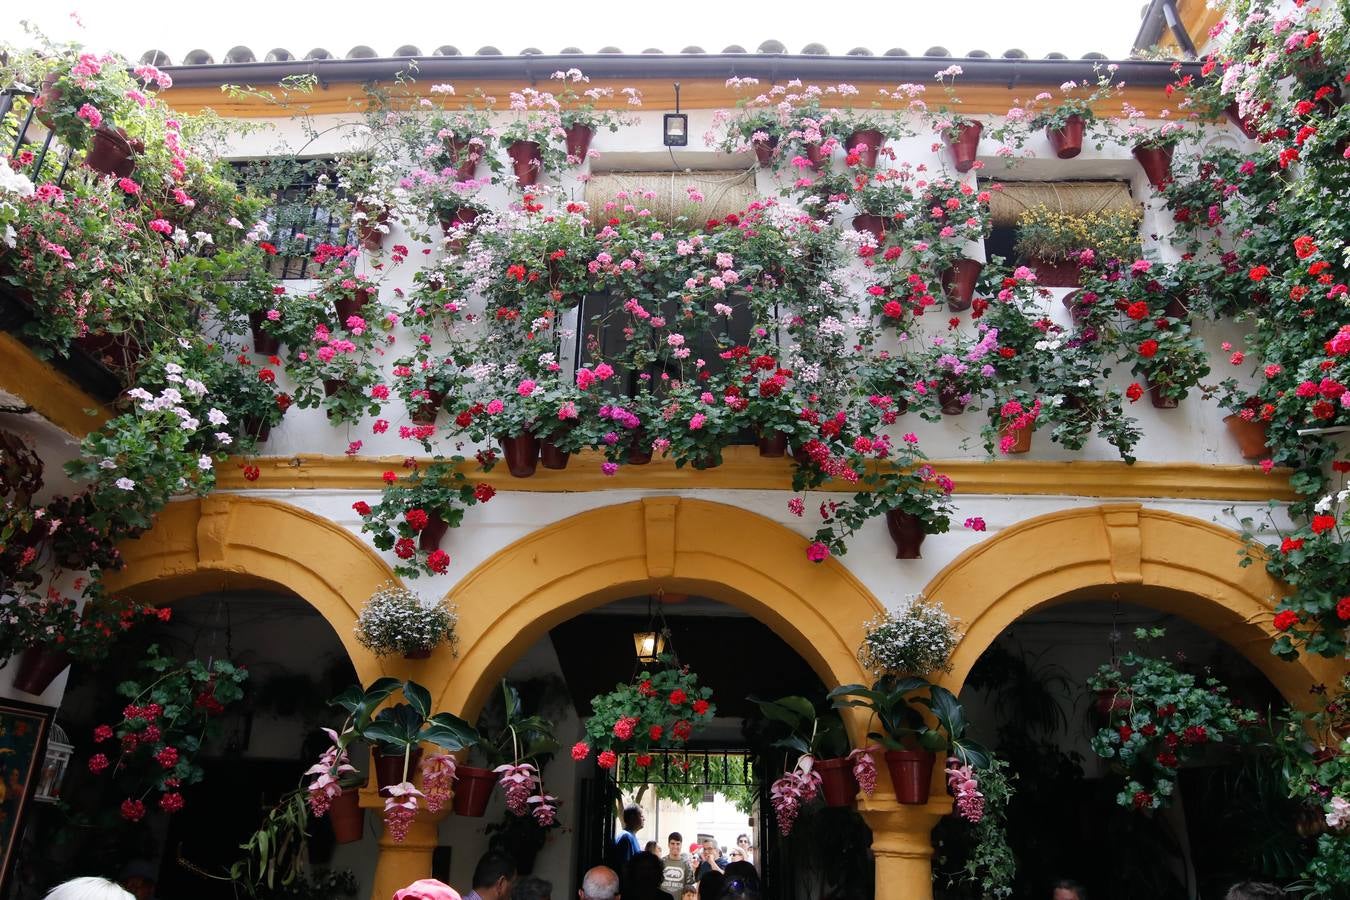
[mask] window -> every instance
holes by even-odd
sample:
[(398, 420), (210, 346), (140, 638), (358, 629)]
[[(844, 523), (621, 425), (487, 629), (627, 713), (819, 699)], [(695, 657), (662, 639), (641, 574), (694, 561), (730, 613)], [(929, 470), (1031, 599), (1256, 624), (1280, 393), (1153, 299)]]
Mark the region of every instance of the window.
[(261, 216), (271, 229), (270, 242), (279, 252), (270, 258), (268, 274), (281, 279), (302, 279), (314, 277), (316, 268), (312, 261), (313, 251), (321, 243), (344, 245), (351, 243), (354, 237), (347, 224), (336, 219), (333, 214), (332, 201), (341, 198), (335, 187), (334, 162), (331, 158), (300, 159), (280, 157), (258, 160), (238, 161), (233, 164), (239, 179), (273, 201)]
[[(1031, 264), (1032, 260), (1018, 258), (1016, 248), (1018, 219), (1024, 211), (1037, 206), (1044, 206), (1054, 211), (1075, 215), (1118, 210), (1137, 210), (1140, 204), (1130, 196), (1128, 183), (1121, 181), (1000, 181), (1001, 190), (991, 191), (990, 213), (992, 228), (990, 236), (985, 240), (986, 259), (999, 255), (1014, 264)], [(987, 189), (996, 182), (981, 182), (980, 189)]]

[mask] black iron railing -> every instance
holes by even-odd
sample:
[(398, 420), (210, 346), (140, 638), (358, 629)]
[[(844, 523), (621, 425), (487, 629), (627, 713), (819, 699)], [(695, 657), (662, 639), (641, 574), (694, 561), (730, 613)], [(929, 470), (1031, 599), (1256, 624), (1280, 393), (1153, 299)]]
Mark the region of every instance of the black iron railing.
[(15, 168), (36, 183), (50, 181), (59, 185), (63, 182), (70, 165), (72, 151), (55, 140), (54, 133), (36, 118), (36, 109), (32, 104), (33, 92), (24, 88), (11, 87), (0, 92), (0, 138), (6, 157), (19, 162)]
[(324, 191), (340, 201), (342, 194), (336, 187), (334, 161), (330, 158), (291, 159), (279, 158), (251, 161), (235, 161), (233, 165), (240, 180), (253, 186), (272, 200), (262, 217), (271, 230), (270, 243), (278, 249), (269, 262), (269, 274), (278, 279), (304, 279), (316, 277), (317, 267), (313, 261), (314, 250), (321, 244), (350, 245), (355, 239), (354, 229), (333, 215), (331, 204), (320, 200)]

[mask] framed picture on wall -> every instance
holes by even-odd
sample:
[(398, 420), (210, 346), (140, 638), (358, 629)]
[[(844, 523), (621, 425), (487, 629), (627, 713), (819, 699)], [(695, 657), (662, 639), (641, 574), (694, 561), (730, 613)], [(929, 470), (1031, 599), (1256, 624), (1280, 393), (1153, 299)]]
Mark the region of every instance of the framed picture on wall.
[(4, 892), (15, 861), (25, 819), (33, 802), (34, 792), (41, 775), (47, 741), (55, 709), (0, 697), (0, 895)]

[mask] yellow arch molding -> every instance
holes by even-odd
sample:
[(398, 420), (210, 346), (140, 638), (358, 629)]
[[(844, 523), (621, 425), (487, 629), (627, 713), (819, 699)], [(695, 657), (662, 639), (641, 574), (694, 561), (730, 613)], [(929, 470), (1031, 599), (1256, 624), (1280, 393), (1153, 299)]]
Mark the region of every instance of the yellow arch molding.
[(1229, 643), (1260, 669), (1292, 704), (1308, 704), (1310, 687), (1317, 683), (1331, 684), (1345, 669), (1344, 662), (1313, 657), (1286, 663), (1268, 652), (1275, 634), (1271, 621), (1273, 604), (1287, 590), (1260, 565), (1238, 566), (1243, 544), (1238, 534), (1203, 520), (1129, 503), (1061, 511), (1027, 520), (964, 552), (932, 579), (924, 592), (962, 620), (965, 636), (956, 649), (946, 683), (959, 690), (979, 656), (1018, 618), (1039, 608), (1073, 600), (1106, 599), (1117, 593), (1121, 600), (1177, 614)]
[(397, 580), (391, 569), (377, 554), (350, 532), (320, 516), (277, 501), (218, 494), (201, 499), (172, 503), (159, 514), (154, 528), (139, 538), (120, 545), (126, 567), (104, 577), (108, 589), (160, 603), (219, 589), (283, 589), (309, 602), (333, 627), (352, 661), (362, 685), (382, 675), (412, 676), (412, 663), (377, 658), (356, 641), (353, 631), (356, 617), (367, 598), (386, 580)]

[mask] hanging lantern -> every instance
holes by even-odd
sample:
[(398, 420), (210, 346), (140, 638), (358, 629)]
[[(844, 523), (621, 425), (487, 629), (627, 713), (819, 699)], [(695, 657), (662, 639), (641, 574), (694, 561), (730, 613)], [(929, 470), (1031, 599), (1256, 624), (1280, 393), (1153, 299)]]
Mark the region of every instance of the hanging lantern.
[(35, 801), (53, 803), (59, 801), (61, 788), (74, 748), (68, 741), (67, 735), (60, 726), (53, 723), (47, 744), (40, 778), (34, 796)]
[(658, 662), (661, 655), (665, 652), (666, 640), (664, 631), (638, 631), (633, 634), (635, 654), (639, 662), (645, 664), (652, 664)]

